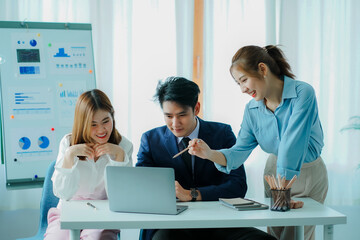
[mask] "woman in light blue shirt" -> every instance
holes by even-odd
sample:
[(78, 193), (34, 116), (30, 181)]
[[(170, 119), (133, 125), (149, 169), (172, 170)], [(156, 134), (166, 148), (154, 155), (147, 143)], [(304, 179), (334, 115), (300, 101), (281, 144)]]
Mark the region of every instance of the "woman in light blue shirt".
[[(231, 149), (211, 150), (204, 141), (193, 139), (190, 143), (191, 147), (188, 153), (213, 161), (219, 170), (228, 173), (242, 165), (249, 156), (253, 149), (258, 145), (270, 155), (266, 165), (264, 174), (285, 177), (288, 183), (295, 174), (297, 178), (291, 189), (291, 197), (310, 197), (322, 203), (325, 199), (328, 187), (327, 171), (324, 163), (320, 156), (323, 145), (323, 132), (319, 118), (316, 97), (312, 86), (304, 82), (294, 80), (295, 76), (291, 73), (291, 69), (282, 52), (278, 47), (270, 45), (263, 48), (256, 46), (246, 46), (238, 50), (232, 60), (230, 71), (235, 81), (240, 87), (242, 92), (254, 97), (246, 106), (243, 119), (236, 143)], [(281, 239), (292, 239), (293, 227), (278, 227), (270, 229), (272, 234)], [(314, 227), (305, 227), (305, 239), (314, 239)], [(303, 202), (292, 202), (292, 208), (302, 207)], [(269, 186), (265, 184), (266, 195), (269, 196)]]

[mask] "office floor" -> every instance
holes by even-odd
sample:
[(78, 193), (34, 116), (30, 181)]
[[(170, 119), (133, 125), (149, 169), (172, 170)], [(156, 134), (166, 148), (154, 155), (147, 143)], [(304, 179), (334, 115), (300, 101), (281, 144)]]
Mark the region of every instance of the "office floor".
[[(0, 231), (1, 235), (0, 238), (3, 240), (14, 240), (18, 238), (30, 237), (36, 234), (38, 225), (39, 215), (39, 210), (31, 209), (22, 209), (24, 210), (8, 211), (0, 211)], [(336, 225), (334, 228), (334, 240), (351, 239), (358, 239), (359, 235), (360, 210), (360, 206), (333, 206), (332, 208), (344, 214), (348, 217), (346, 225)], [(125, 229), (127, 230), (122, 230), (121, 237), (122, 240), (139, 240), (139, 229)], [(317, 226), (316, 231), (316, 239), (322, 239), (323, 231), (322, 226)], [(260, 229), (265, 230), (264, 227)]]

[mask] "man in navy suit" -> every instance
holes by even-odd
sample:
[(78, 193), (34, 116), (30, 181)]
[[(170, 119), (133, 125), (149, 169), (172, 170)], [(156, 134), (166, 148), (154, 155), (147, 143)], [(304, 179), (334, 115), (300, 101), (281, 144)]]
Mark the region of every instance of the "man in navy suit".
[[(142, 135), (140, 148), (138, 154), (138, 161), (136, 166), (159, 167), (166, 167), (175, 169), (175, 179), (176, 197), (181, 201), (216, 201), (220, 198), (244, 197), (247, 189), (245, 170), (243, 166), (226, 174), (217, 170), (214, 164), (210, 161), (190, 155), (187, 151), (175, 158), (172, 157), (187, 146), (189, 140), (196, 138), (202, 139), (213, 149), (231, 148), (236, 143), (236, 138), (229, 125), (221, 123), (204, 121), (197, 116), (200, 110), (200, 104), (197, 99), (200, 92), (197, 84), (184, 78), (174, 77), (168, 77), (165, 82), (159, 84), (156, 91), (155, 98), (160, 104), (163, 112), (166, 125), (147, 131)], [(264, 232), (255, 228), (233, 228), (223, 229), (177, 229), (143, 230), (143, 239), (153, 240), (178, 239), (242, 239), (276, 239)]]

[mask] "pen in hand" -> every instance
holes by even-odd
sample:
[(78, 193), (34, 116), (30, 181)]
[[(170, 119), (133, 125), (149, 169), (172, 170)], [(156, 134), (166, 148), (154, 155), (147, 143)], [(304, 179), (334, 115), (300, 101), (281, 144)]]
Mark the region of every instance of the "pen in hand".
[[(190, 149), (191, 146), (189, 146), (187, 147), (172, 157), (175, 158), (177, 157), (186, 151)], [(196, 143), (200, 143), (200, 140), (197, 140)]]
[(89, 202), (88, 202), (85, 204), (91, 207), (95, 209), (93, 210), (97, 210), (97, 209), (94, 205)]

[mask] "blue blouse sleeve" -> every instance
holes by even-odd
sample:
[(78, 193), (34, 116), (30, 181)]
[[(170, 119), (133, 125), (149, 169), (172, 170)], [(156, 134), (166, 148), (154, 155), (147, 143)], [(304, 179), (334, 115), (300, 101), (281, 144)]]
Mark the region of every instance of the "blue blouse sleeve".
[(292, 101), (289, 107), (292, 109), (287, 128), (282, 136), (278, 150), (277, 173), (286, 177), (287, 180), (291, 179), (294, 175), (299, 175), (301, 167), (305, 158), (309, 144), (312, 127), (318, 115), (317, 103), (314, 90), (309, 84), (302, 84), (297, 87), (297, 98), (290, 100)]
[(227, 173), (230, 173), (231, 170), (236, 169), (244, 163), (247, 158), (248, 158), (252, 151), (258, 144), (252, 129), (249, 113), (248, 114), (249, 109), (247, 104), (245, 111), (243, 120), (235, 145), (229, 149), (225, 149), (219, 150), (225, 157), (227, 161), (227, 165), (223, 166), (215, 163), (216, 168), (220, 171)]

